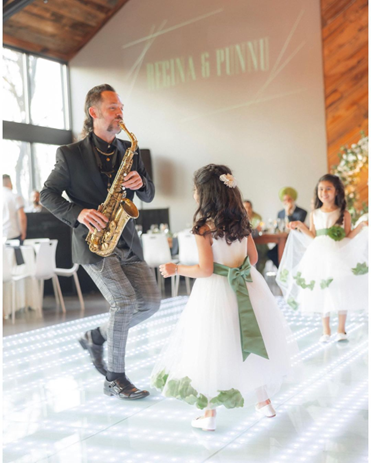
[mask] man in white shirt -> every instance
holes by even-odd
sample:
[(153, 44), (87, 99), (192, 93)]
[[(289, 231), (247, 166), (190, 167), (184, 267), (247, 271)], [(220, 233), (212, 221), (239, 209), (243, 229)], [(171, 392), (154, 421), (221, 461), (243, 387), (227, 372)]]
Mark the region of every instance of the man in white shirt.
[(12, 191), (13, 188), (10, 176), (4, 173), (3, 178), (3, 237), (10, 239), (19, 239), (22, 241), (26, 238), (27, 222), (27, 218), (24, 209), (24, 205), (22, 197), (15, 195)]

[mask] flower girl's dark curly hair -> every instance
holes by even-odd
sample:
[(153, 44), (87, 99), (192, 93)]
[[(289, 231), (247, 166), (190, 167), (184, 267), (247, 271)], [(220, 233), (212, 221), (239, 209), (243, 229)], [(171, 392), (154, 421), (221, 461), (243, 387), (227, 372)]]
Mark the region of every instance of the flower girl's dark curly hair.
[(194, 224), (192, 232), (196, 234), (201, 234), (200, 230), (209, 220), (211, 229), (203, 234), (211, 233), (215, 239), (224, 237), (229, 245), (236, 240), (240, 241), (251, 233), (251, 228), (242, 200), (241, 194), (238, 187), (230, 188), (219, 177), (224, 174), (231, 174), (231, 170), (227, 167), (223, 165), (210, 164), (194, 172), (194, 186), (197, 191), (199, 204), (194, 216)]
[(336, 190), (335, 203), (340, 209), (340, 214), (339, 218), (335, 224), (342, 225), (344, 218), (344, 213), (346, 209), (346, 203), (344, 186), (342, 182), (338, 176), (330, 174), (324, 174), (319, 180), (316, 186), (314, 193), (314, 205), (315, 209), (321, 208), (323, 204), (321, 200), (319, 199), (318, 195), (318, 191), (319, 183), (326, 181), (332, 183)]

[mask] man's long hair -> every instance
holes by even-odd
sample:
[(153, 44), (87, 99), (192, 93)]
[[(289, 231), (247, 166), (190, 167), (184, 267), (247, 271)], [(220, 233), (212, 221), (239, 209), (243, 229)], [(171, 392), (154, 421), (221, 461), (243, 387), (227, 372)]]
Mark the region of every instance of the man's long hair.
[(93, 119), (89, 113), (89, 108), (96, 105), (100, 103), (102, 98), (101, 96), (102, 92), (107, 91), (115, 92), (116, 93), (115, 89), (111, 86), (107, 84), (103, 84), (94, 87), (88, 92), (85, 101), (84, 109), (85, 113), (85, 118), (81, 135), (81, 140), (90, 134), (89, 133), (93, 132)]

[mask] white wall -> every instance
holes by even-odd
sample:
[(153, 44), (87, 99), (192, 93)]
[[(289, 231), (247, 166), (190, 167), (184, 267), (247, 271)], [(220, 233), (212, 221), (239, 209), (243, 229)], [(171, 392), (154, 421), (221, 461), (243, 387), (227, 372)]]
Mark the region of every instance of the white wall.
[(317, 180), (327, 169), (324, 100), (321, 42), (320, 0), (186, 0), (130, 0), (70, 63), (74, 133), (80, 132), (83, 120), (83, 104), (87, 90), (98, 84), (109, 83), (118, 91), (125, 105), (124, 117), (127, 127), (137, 136), (140, 147), (152, 149), (156, 199), (147, 207), (169, 207), (171, 227), (175, 232), (191, 222), (195, 208), (192, 197), (192, 175), (196, 169), (211, 162), (228, 164), (233, 170), (244, 197), (253, 200), (255, 210), (263, 215), (264, 219), (273, 218), (281, 207), (277, 193), (282, 186), (291, 185), (299, 191), (298, 204), (309, 210), (311, 196)]

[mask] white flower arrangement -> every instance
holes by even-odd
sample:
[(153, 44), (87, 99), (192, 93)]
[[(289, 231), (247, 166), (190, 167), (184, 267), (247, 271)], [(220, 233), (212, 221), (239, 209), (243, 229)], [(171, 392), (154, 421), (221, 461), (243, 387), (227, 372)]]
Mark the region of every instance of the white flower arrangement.
[(354, 223), (360, 216), (368, 211), (368, 205), (362, 204), (362, 209), (356, 209), (358, 198), (358, 194), (356, 186), (359, 182), (359, 173), (368, 168), (368, 136), (363, 135), (357, 144), (352, 144), (350, 148), (346, 146), (341, 148), (340, 154), (338, 154), (340, 161), (337, 166), (333, 166), (332, 173), (338, 176), (344, 184), (347, 203), (347, 208), (351, 214)]

